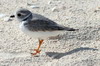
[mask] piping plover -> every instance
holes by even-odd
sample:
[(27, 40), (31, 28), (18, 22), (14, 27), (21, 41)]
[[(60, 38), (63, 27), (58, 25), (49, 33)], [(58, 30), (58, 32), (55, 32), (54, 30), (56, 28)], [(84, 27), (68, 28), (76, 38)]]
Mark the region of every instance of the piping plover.
[(56, 36), (66, 31), (76, 31), (77, 29), (70, 28), (68, 27), (62, 26), (51, 20), (39, 14), (32, 13), (32, 12), (26, 9), (21, 8), (20, 10), (19, 8), (18, 12), (17, 10), (15, 15), (13, 15), (10, 16), (11, 18), (16, 17), (20, 23), (20, 25), (19, 26), (22, 31), (28, 35), (34, 38), (40, 39), (39, 40), (39, 45), (37, 49), (35, 49), (33, 50), (37, 52), (34, 53), (30, 53), (33, 55), (37, 55), (36, 54), (40, 53), (41, 49), (40, 51), (40, 46), (41, 46), (45, 38), (48, 38)]

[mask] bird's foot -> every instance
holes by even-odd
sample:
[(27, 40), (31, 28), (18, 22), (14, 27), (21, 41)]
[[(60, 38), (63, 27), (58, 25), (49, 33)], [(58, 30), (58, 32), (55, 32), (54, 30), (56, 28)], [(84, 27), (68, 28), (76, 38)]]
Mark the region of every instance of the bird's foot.
[(38, 49), (34, 49), (34, 51), (37, 51), (35, 53), (31, 53), (32, 55), (36, 55), (42, 51)]

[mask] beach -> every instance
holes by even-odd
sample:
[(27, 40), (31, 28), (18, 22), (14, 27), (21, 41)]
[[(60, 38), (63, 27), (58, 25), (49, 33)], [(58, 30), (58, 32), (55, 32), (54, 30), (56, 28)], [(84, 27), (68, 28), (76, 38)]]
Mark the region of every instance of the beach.
[[(100, 0), (0, 0), (0, 42), (0, 66), (100, 66)], [(56, 39), (46, 40), (44, 40), (43, 44), (40, 49), (41, 49), (41, 53), (36, 56), (32, 56), (31, 54), (33, 51), (33, 49), (37, 48), (38, 44), (38, 39), (34, 39), (34, 38), (29, 36), (25, 34), (20, 30), (18, 21), (14, 18), (13, 20), (9, 21), (7, 19), (10, 15), (15, 14), (16, 10), (20, 9), (18, 8), (25, 8), (33, 12), (34, 13), (40, 14), (52, 20), (61, 25), (63, 25), (67, 27), (76, 28), (74, 29), (79, 29), (79, 31), (75, 31), (69, 32), (71, 31), (66, 31), (66, 33), (62, 34), (60, 38)]]

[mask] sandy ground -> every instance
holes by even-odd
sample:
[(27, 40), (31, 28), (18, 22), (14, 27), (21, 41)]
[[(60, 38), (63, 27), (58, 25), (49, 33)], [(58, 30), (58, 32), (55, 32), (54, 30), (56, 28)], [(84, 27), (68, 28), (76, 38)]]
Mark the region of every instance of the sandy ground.
[[(37, 47), (38, 43), (37, 39), (33, 39), (33, 38), (26, 35), (22, 32), (21, 31), (18, 26), (18, 22), (15, 18), (13, 21), (7, 22), (4, 21), (3, 18), (0, 18), (0, 66), (100, 66), (100, 0), (0, 0), (0, 13), (7, 14), (8, 16), (14, 13), (17, 9), (21, 7), (26, 8), (30, 10), (35, 13), (41, 14), (53, 20), (58, 23), (69, 27), (78, 28), (79, 30), (80, 31), (72, 32), (66, 32), (66, 34), (62, 35), (63, 36), (59, 39), (49, 40), (45, 40), (44, 43), (41, 48), (41, 54), (37, 56), (32, 56), (29, 54), (33, 51), (30, 49), (34, 49)], [(37, 6), (40, 8), (32, 8), (28, 5), (26, 4), (34, 4), (32, 5)]]

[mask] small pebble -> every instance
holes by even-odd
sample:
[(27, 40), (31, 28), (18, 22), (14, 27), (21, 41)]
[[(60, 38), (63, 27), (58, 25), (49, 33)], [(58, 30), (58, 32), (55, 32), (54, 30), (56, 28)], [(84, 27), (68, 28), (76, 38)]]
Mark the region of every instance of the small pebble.
[(12, 21), (12, 19), (5, 14), (0, 13), (0, 16), (1, 20), (6, 21), (4, 22)]
[(12, 21), (10, 18), (11, 17), (5, 17), (4, 20), (5, 22)]
[(48, 4), (51, 4), (53, 2), (49, 1)]
[(96, 12), (100, 11), (100, 7), (98, 7), (93, 11)]
[(34, 8), (40, 8), (37, 6), (32, 5), (29, 7)]
[(32, 8), (39, 8), (39, 7), (32, 4), (27, 3), (27, 5), (31, 7)]
[(100, 7), (97, 8), (100, 9)]
[(53, 12), (58, 12), (59, 10), (55, 7), (53, 8), (52, 9)]
[(3, 32), (3, 30), (0, 30), (0, 32)]

